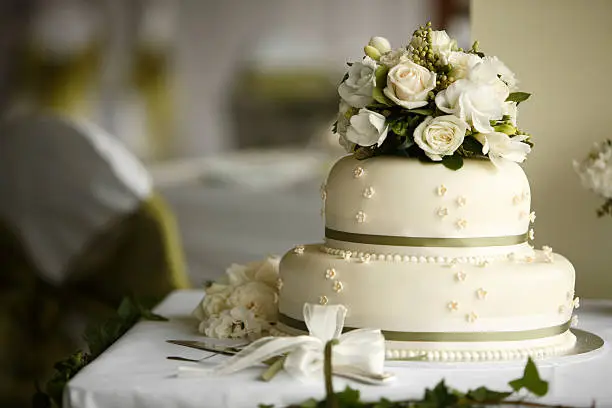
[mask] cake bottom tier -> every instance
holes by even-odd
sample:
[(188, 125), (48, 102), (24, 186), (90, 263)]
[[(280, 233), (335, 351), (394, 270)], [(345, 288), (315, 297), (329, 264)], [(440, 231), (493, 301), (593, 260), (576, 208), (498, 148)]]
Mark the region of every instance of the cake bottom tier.
[(344, 328), (372, 328), (381, 329), (387, 341), (387, 357), (392, 359), (421, 358), (444, 361), (501, 360), (530, 357), (539, 358), (565, 353), (574, 346), (575, 338), (569, 329), (574, 305), (574, 269), (570, 262), (560, 255), (535, 251), (535, 256), (518, 259), (492, 261), (475, 264), (457, 262), (441, 263), (418, 263), (346, 258), (329, 254), (323, 251), (322, 244), (306, 245), (303, 251), (290, 251), (282, 258), (280, 266), (281, 289), (279, 300), (279, 331), (289, 335), (303, 334), (306, 329), (302, 315), (303, 303), (343, 304), (348, 310)]

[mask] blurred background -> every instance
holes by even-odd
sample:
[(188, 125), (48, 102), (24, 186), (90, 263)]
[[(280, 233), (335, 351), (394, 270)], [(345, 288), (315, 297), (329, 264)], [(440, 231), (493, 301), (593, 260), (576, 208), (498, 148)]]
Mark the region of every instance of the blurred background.
[[(176, 287), (198, 287), (222, 274), (227, 266), (281, 253), (296, 244), (320, 241), (324, 233), (319, 188), (331, 164), (343, 153), (330, 129), (338, 109), (337, 85), (349, 61), (362, 57), (363, 47), (372, 35), (386, 36), (394, 46), (407, 43), (415, 27), (431, 19), (435, 29), (446, 29), (464, 48), (479, 38), (483, 50), (499, 56), (518, 76), (521, 88), (536, 95), (521, 108), (520, 126), (533, 134), (537, 146), (524, 167), (532, 184), (533, 207), (538, 214), (536, 245), (550, 245), (576, 265), (578, 295), (611, 299), (610, 249), (612, 222), (594, 216), (600, 199), (582, 188), (570, 162), (585, 156), (592, 143), (610, 136), (597, 118), (611, 112), (607, 99), (612, 87), (604, 74), (611, 64), (612, 29), (605, 19), (612, 13), (612, 1), (598, 0), (584, 3), (570, 0), (514, 1), (511, 7), (503, 0), (312, 0), (308, 2), (296, 0), (0, 0), (0, 172), (0, 374), (0, 406), (18, 406), (33, 392), (32, 378), (44, 378), (53, 362), (74, 348), (82, 332), (84, 316), (105, 314), (127, 293), (158, 299)], [(591, 59), (567, 62), (568, 50)], [(580, 86), (587, 78), (600, 78), (594, 86)], [(36, 353), (14, 352), (20, 347)]]

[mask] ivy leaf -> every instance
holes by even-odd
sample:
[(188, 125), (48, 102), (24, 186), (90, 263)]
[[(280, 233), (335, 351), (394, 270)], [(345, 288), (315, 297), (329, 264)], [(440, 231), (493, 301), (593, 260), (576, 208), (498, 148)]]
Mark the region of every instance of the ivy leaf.
[(360, 390), (353, 389), (347, 386), (344, 391), (335, 394), (336, 398), (338, 402), (341, 407), (347, 407), (357, 406), (360, 400)]
[(500, 402), (512, 394), (512, 392), (500, 392), (488, 389), (482, 386), (474, 390), (470, 390), (466, 395), (466, 397), (477, 402)]
[(383, 92), (380, 88), (374, 87), (372, 95), (374, 100), (386, 106), (390, 106), (392, 105), (392, 101), (385, 96)]
[(455, 154), (451, 156), (444, 156), (442, 159), (442, 164), (447, 168), (455, 171), (459, 169), (463, 166), (463, 159), (460, 155)]
[(518, 104), (528, 99), (531, 95), (530, 93), (522, 92), (514, 92), (510, 93), (506, 100), (506, 102), (515, 102)]
[(535, 395), (540, 397), (546, 395), (548, 391), (548, 382), (540, 378), (536, 365), (531, 358), (529, 358), (524, 370), (523, 377), (509, 382), (509, 384), (515, 392), (524, 388)]
[(459, 397), (453, 393), (451, 389), (446, 386), (444, 380), (442, 380), (435, 386), (433, 390), (426, 389), (425, 393), (424, 402), (426, 406), (439, 407), (450, 407), (455, 405), (459, 399)]
[(411, 113), (413, 113), (418, 115), (429, 116), (433, 115), (434, 112), (433, 109), (421, 108), (417, 108), (419, 109), (412, 109), (408, 111)]
[(387, 81), (387, 77), (389, 69), (388, 67), (384, 65), (380, 65), (376, 70), (375, 72), (376, 88), (383, 89), (386, 87)]

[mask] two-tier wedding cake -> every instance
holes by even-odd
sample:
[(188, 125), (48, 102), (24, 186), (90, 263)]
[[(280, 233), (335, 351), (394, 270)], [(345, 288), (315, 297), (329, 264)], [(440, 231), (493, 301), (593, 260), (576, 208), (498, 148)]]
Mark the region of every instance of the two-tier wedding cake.
[(498, 58), (483, 55), (476, 44), (469, 50), (460, 50), (444, 31), (433, 31), (429, 25), (417, 29), (407, 47), (392, 49), (386, 39), (375, 36), (365, 48), (365, 58), (352, 64), (339, 87), (341, 99), (336, 131), (349, 154), (335, 163), (322, 189), (325, 219), (325, 242), (295, 247), (281, 259), (278, 331), (295, 335), (307, 331), (302, 313), (304, 303), (341, 304), (348, 309), (345, 328), (380, 328), (387, 339), (387, 358), (424, 358), (432, 360), (492, 360), (548, 356), (563, 353), (574, 346), (575, 338), (569, 329), (576, 302), (574, 295), (575, 272), (570, 262), (547, 247), (535, 251), (532, 246), (534, 214), (531, 210), (529, 181), (519, 165), (533, 147), (529, 136), (516, 127), (517, 105), (530, 95), (516, 90), (515, 76)]

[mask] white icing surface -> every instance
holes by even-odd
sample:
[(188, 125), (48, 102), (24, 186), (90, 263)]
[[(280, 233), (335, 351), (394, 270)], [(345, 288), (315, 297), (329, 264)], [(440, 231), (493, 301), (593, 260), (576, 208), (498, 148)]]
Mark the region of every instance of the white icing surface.
[[(573, 298), (575, 275), (573, 265), (556, 253), (550, 263), (541, 251), (535, 251), (534, 261), (490, 260), (486, 264), (389, 262), (372, 257), (367, 263), (357, 257), (345, 258), (323, 252), (320, 244), (306, 246), (302, 255), (289, 251), (280, 262), (280, 275), (284, 283), (279, 297), (279, 312), (294, 319), (300, 320), (304, 302), (317, 303), (323, 295), (329, 304), (344, 304), (348, 309), (345, 327), (367, 327), (400, 332), (474, 332), (525, 331), (562, 325), (570, 320), (574, 306)], [(432, 354), (427, 359), (443, 359), (433, 351), (468, 352), (486, 350), (506, 351), (505, 355), (491, 359), (506, 359), (515, 354), (519, 357), (528, 352), (535, 356), (556, 354), (573, 346), (573, 335), (554, 335), (546, 338), (524, 341), (451, 343), (447, 342), (388, 342), (388, 350), (404, 350), (393, 358), (409, 358), (408, 351)], [(327, 278), (326, 273), (331, 267), (334, 271), (334, 279)], [(336, 283), (341, 281), (342, 291), (335, 292)], [(476, 355), (475, 359), (489, 359), (486, 355)], [(472, 358), (465, 353), (459, 359)], [(285, 327), (284, 331), (292, 333), (292, 329)], [(456, 303), (452, 309), (449, 303)]]
[[(357, 160), (351, 156), (346, 156), (338, 161), (331, 170), (326, 183), (325, 215), (327, 227), (339, 231), (363, 234), (412, 237), (465, 238), (511, 236), (527, 233), (529, 229), (530, 193), (528, 180), (520, 166), (512, 162), (507, 162), (499, 169), (486, 160), (465, 160), (463, 168), (458, 171), (452, 171), (441, 165), (423, 163), (415, 159), (388, 157), (375, 157), (364, 160)], [(457, 249), (466, 253), (479, 254), (508, 253), (517, 250), (511, 247), (489, 247), (482, 251), (477, 248), (420, 248), (406, 249), (399, 247), (395, 251), (424, 252), (431, 254), (444, 254)], [(329, 240), (328, 245), (335, 248), (377, 252), (370, 246), (366, 248), (362, 245)], [(364, 197), (364, 192), (369, 187), (376, 193), (370, 197)]]

